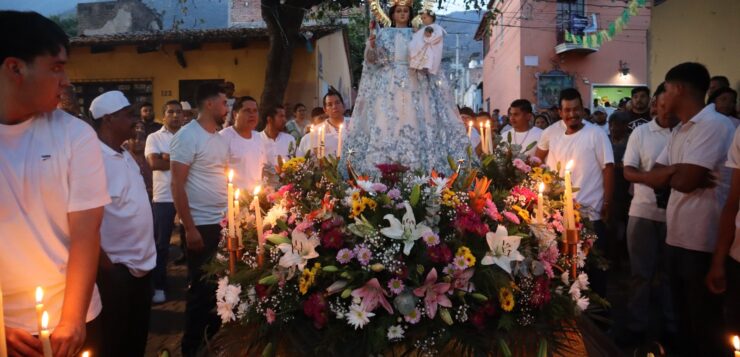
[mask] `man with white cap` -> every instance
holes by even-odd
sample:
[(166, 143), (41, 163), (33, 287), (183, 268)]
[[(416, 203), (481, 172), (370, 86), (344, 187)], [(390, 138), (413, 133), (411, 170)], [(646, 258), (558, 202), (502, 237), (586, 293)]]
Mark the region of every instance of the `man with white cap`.
[(122, 147), (123, 143), (135, 135), (135, 127), (138, 120), (129, 102), (121, 91), (112, 91), (101, 94), (93, 100), (90, 107), (93, 123), (99, 138), (107, 180), (108, 192), (113, 202), (105, 206), (101, 230), (101, 253), (97, 279), (103, 305), (103, 356), (140, 356), (144, 354), (147, 339), (151, 304), (151, 271), (156, 265), (156, 252), (154, 240), (152, 213), (145, 184), (138, 165), (129, 152)]
[(95, 267), (98, 263), (100, 235), (99, 230), (104, 206), (110, 202), (106, 187), (105, 172), (97, 139), (92, 129), (84, 122), (56, 108), (63, 89), (70, 84), (65, 71), (69, 44), (68, 37), (58, 25), (35, 12), (0, 11), (0, 127), (0, 280), (5, 337), (0, 344), (7, 342), (8, 355), (39, 356), (43, 353), (41, 341), (35, 337), (39, 320), (33, 307), (35, 287), (43, 288), (43, 305), (48, 314), (52, 349), (56, 356), (78, 356), (83, 349), (99, 355), (97, 350), (101, 303), (95, 284)]

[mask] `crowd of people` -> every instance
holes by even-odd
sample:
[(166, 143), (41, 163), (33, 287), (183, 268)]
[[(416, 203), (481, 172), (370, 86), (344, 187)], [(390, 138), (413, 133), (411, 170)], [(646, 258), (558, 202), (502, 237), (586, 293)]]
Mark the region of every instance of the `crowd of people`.
[[(217, 252), (227, 200), (225, 172), (234, 170), (234, 185), (245, 190), (276, 183), (275, 166), (291, 154), (304, 155), (323, 145), (327, 153), (337, 152), (343, 127), (350, 125), (342, 95), (330, 90), (309, 114), (304, 104), (293, 105), (291, 121), (282, 105), (267, 108), (264, 129), (259, 132), (259, 102), (250, 96), (235, 97), (233, 84), (205, 83), (198, 88), (194, 105), (171, 99), (158, 111), (149, 103), (134, 105), (119, 91), (104, 92), (92, 101), (87, 120), (80, 120), (63, 99), (70, 84), (63, 68), (67, 60), (68, 38), (56, 24), (38, 14), (0, 10), (0, 31), (7, 33), (20, 26), (29, 29), (9, 39), (0, 52), (0, 229), (4, 233), (0, 253), (0, 282), (5, 333), (10, 356), (41, 354), (33, 292), (37, 286), (43, 287), (54, 356), (74, 356), (84, 349), (103, 356), (140, 356), (145, 353), (151, 305), (167, 301), (167, 267), (172, 233), (180, 226), (189, 284), (182, 349), (183, 356), (195, 356), (221, 324), (215, 312), (215, 284), (204, 278), (204, 266)], [(528, 99), (513, 100), (504, 116), (460, 108), (458, 117), (470, 128), (469, 144), (482, 154), (478, 122), (492, 122), (497, 135), (553, 168), (573, 160), (572, 176), (577, 200), (598, 236), (594, 246), (616, 262), (623, 243), (632, 278), (628, 320), (617, 339), (639, 344), (647, 339), (654, 310), (660, 311), (661, 340), (684, 356), (720, 356), (729, 354), (728, 335), (740, 331), (740, 228), (740, 133), (736, 109), (737, 95), (725, 77), (712, 77), (701, 63), (682, 63), (671, 69), (652, 95), (649, 87), (634, 87), (630, 99), (611, 112), (594, 101), (594, 111), (588, 115), (580, 93), (572, 88), (561, 90), (558, 106), (536, 113)], [(610, 272), (595, 268), (588, 271), (593, 291), (608, 299), (607, 284)], [(323, 144), (308, 138), (318, 127), (325, 134)]]

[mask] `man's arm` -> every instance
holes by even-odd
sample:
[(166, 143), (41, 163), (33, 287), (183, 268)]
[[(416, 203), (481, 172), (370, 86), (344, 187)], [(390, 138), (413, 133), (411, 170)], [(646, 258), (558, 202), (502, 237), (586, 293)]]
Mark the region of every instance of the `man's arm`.
[(543, 150), (540, 148), (538, 146), (535, 152), (535, 156), (539, 159), (544, 163), (547, 156), (549, 152), (549, 150)]
[(719, 235), (713, 256), (709, 272), (705, 280), (708, 289), (713, 293), (718, 294), (724, 292), (726, 288), (725, 262), (735, 238), (735, 221), (739, 206), (740, 198), (740, 169), (733, 169), (732, 178), (729, 195), (722, 211), (719, 223)]
[(55, 329), (51, 337), (52, 347), (55, 356), (69, 356), (78, 353), (85, 340), (86, 317), (95, 282), (97, 270), (98, 263), (100, 244), (100, 228), (104, 211), (103, 206), (91, 209), (67, 213), (70, 230), (70, 245), (66, 276), (66, 285), (60, 322)]
[(169, 154), (165, 153), (152, 153), (148, 154), (146, 158), (149, 165), (153, 171), (158, 170), (162, 171), (166, 171), (170, 170), (170, 158)]
[(683, 163), (679, 163), (674, 165), (676, 168), (675, 174), (671, 177), (670, 184), (671, 187), (679, 192), (688, 193), (700, 188), (714, 187), (712, 174), (710, 170), (704, 167), (698, 165)]
[(655, 189), (664, 188), (669, 188), (671, 179), (677, 170), (675, 165), (666, 166), (656, 163), (651, 170), (647, 172), (643, 171), (631, 166), (625, 166), (624, 171), (624, 175), (627, 180), (634, 183), (641, 183)]
[(189, 172), (189, 166), (185, 164), (175, 161), (170, 161), (172, 175), (171, 180), (171, 187), (174, 204), (180, 218), (185, 228), (187, 246), (189, 250), (198, 251), (203, 249), (203, 243), (202, 238), (197, 230), (191, 214), (187, 194), (185, 190), (185, 186)]
[(601, 211), (601, 216), (602, 220), (606, 220), (608, 217), (609, 207), (611, 203), (614, 189), (614, 163), (607, 163), (602, 170), (603, 181), (604, 197), (603, 203)]

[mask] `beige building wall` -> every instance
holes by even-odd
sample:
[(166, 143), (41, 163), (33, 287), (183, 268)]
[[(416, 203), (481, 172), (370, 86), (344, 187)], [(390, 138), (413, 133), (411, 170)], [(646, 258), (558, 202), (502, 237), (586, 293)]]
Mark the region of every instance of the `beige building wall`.
[(662, 81), (666, 72), (674, 65), (687, 61), (699, 62), (705, 64), (712, 75), (724, 75), (728, 77), (733, 88), (740, 89), (740, 0), (667, 0), (653, 7), (651, 25), (649, 33), (649, 55), (650, 85), (655, 88)]

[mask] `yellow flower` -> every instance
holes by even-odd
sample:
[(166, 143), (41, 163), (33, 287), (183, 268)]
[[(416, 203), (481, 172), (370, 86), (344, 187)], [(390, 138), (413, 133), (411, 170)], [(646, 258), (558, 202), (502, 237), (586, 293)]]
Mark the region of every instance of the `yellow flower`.
[(474, 266), (476, 262), (476, 257), (471, 254), (467, 254), (463, 257), (465, 257), (466, 263), (469, 266), (467, 267), (472, 267)]
[(506, 288), (507, 287), (502, 287), (499, 291), (499, 299), (501, 308), (505, 311), (512, 311), (515, 305), (514, 298), (513, 294), (510, 289)]
[(371, 209), (371, 210), (375, 210), (376, 206), (377, 208), (377, 203), (373, 200), (369, 198), (363, 197), (362, 200), (363, 205), (365, 205)]
[(451, 207), (455, 207), (460, 205), (460, 200), (456, 193), (452, 191), (449, 189), (444, 189), (441, 196), (442, 202), (443, 205)]
[(305, 164), (305, 158), (303, 157), (295, 157), (283, 163), (282, 170), (285, 171), (294, 171), (298, 169), (304, 162)]
[(361, 192), (357, 191), (353, 193), (351, 197), (353, 201), (360, 201), (360, 193)]
[(520, 210), (516, 213), (518, 213), (519, 217), (521, 217), (525, 222), (529, 224), (531, 220), (530, 221), (530, 216), (528, 211), (524, 210)]
[(457, 257), (458, 256), (464, 256), (470, 254), (471, 252), (469, 248), (465, 246), (460, 246), (456, 252)]
[(360, 215), (364, 210), (365, 209), (365, 205), (360, 201), (354, 201), (353, 200), (352, 205), (351, 217), (356, 217)]
[(315, 279), (318, 272), (321, 267), (321, 263), (315, 263), (313, 268), (309, 269), (304, 269), (301, 276), (299, 280), (299, 292), (303, 295), (305, 295), (310, 287), (315, 283)]
[(546, 185), (548, 185), (552, 183), (553, 179), (552, 175), (548, 173), (546, 173), (542, 175), (542, 182)]

